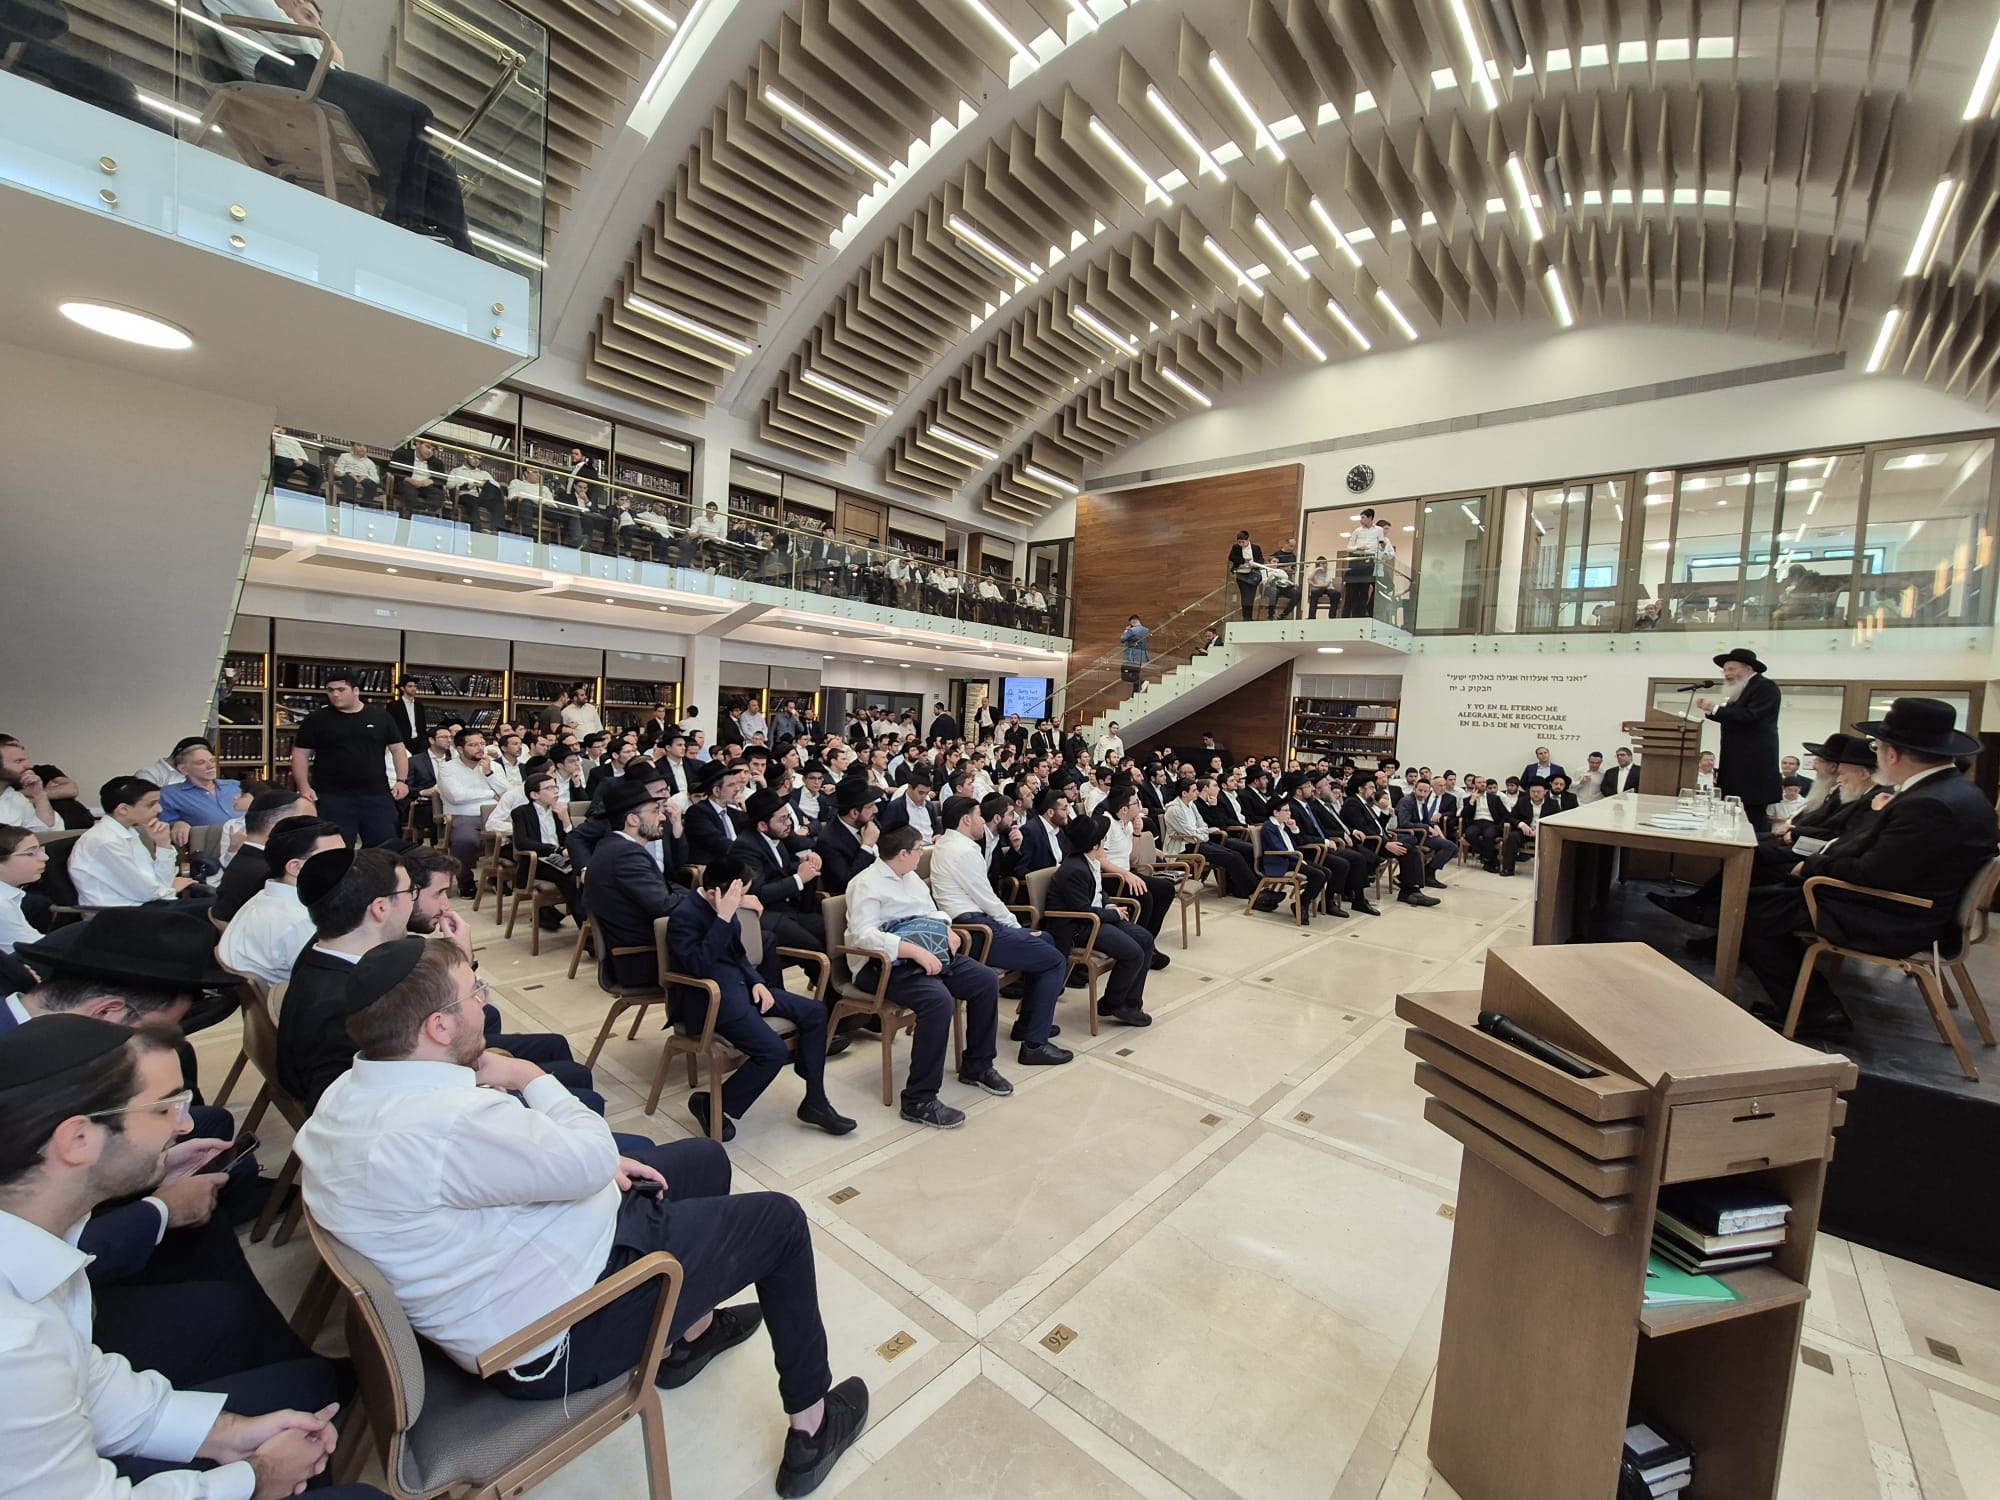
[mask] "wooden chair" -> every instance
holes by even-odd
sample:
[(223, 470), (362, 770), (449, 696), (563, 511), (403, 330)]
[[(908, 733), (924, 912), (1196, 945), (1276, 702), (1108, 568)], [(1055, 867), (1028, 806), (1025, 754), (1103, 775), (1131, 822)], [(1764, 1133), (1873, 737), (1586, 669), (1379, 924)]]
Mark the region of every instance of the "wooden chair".
[[(1988, 913), (2000, 888), (2000, 859), (1988, 865), (1982, 876), (1969, 885), (1958, 910), (1960, 938), (1957, 957), (1944, 960), (1966, 1005), (1981, 1026), (1983, 1040), (1985, 1035), (1984, 1008), (1965, 962), (1969, 950), (1985, 940), (1989, 931)], [(1956, 1008), (1957, 1000), (1947, 989), (1947, 998)]]
[(540, 912), (550, 909), (563, 910), (566, 906), (561, 890), (554, 882), (538, 878), (540, 855), (531, 851), (525, 858), (525, 863), (514, 862), (518, 875), (510, 880), (512, 899), (508, 906), (505, 935), (508, 939), (512, 938), (520, 909), (524, 901), (530, 903), (531, 955), (539, 956)]
[(190, 855), (199, 855), (214, 864), (220, 861), (227, 824), (211, 824), (190, 827), (186, 851)]
[[(242, 1009), (244, 1048), (266, 1081), (269, 1102), (297, 1135), (309, 1117), (309, 1111), (278, 1082), (277, 1055), (278, 1041), (277, 1020), (288, 985), (279, 985), (269, 993), (263, 1006), (247, 1005)], [(297, 1178), (301, 1166), (295, 1151), (289, 1153), (256, 1221), (250, 1238), (253, 1243), (261, 1241), (269, 1231)], [(294, 1202), (273, 1243), (280, 1246), (287, 1244), (298, 1223), (302, 1202)]]
[[(828, 986), (836, 997), (828, 1019), (829, 1036), (847, 1015), (871, 1015), (880, 1019), (882, 1102), (886, 1108), (895, 1104), (894, 1041), (898, 1032), (915, 1029), (916, 1013), (886, 997), (892, 969), (873, 950), (851, 946), (839, 941), (845, 934), (846, 896), (827, 896), (820, 907), (827, 939), (827, 968), (820, 977), (817, 995), (824, 1001)], [(953, 1004), (954, 1067), (963, 1065), (963, 1006)], [(872, 989), (856, 983), (857, 966), (862, 968), (875, 961), (877, 973)]]
[(579, 911), (578, 930), (567, 977), (574, 980), (586, 951), (595, 956), (596, 948), (595, 929), (589, 916), (584, 897), (585, 882), (587, 877), (587, 866), (578, 869), (576, 879), (578, 894), (577, 906)]
[[(1047, 894), (1055, 872), (1055, 866), (1032, 872), (1026, 879), (1029, 905), (1011, 908), (1026, 924), (1041, 930), (1047, 917), (1085, 922), (1090, 930), (1084, 944), (1070, 953), (1064, 975), (1065, 982), (1078, 973), (1085, 975), (1088, 1019), (1091, 1035), (1099, 1034), (1098, 1008), (1102, 978), (1114, 968), (1114, 960), (1108, 955), (1097, 951), (1095, 943), (1103, 921), (1096, 911), (1049, 910), (1046, 906)], [(1120, 905), (1136, 922), (1142, 910), (1138, 902), (1125, 897), (1109, 897), (1106, 903)]]
[(473, 911), (477, 911), (485, 892), (490, 889), (496, 898), (494, 912), (496, 927), (504, 921), (504, 903), (515, 874), (515, 864), (507, 852), (511, 840), (506, 835), (486, 830), (484, 826), (497, 804), (483, 804), (476, 816), (481, 827), (479, 856), (475, 867)]
[(1288, 859), (1292, 868), (1285, 874), (1274, 876), (1262, 874), (1266, 852), (1262, 848), (1261, 827), (1250, 834), (1253, 851), (1252, 868), (1258, 882), (1246, 902), (1246, 912), (1255, 912), (1258, 899), (1268, 891), (1288, 893), (1298, 925), (1305, 926), (1310, 920), (1304, 904), (1306, 879), (1296, 871), (1305, 856), (1297, 850), (1271, 850), (1269, 857)]
[(657, 953), (659, 944), (664, 942), (665, 916), (655, 921), (655, 941), (653, 945), (614, 947), (599, 953), (597, 961), (597, 978), (599, 987), (614, 997), (585, 1062), (586, 1067), (594, 1065), (615, 1024), (626, 1010), (635, 1011), (626, 1039), (635, 1040), (646, 1011), (652, 1004), (664, 1004), (667, 998), (665, 991), (657, 982), (651, 985), (625, 985), (615, 979), (616, 960), (622, 957)]
[[(237, 1056), (214, 1101), (217, 1108), (224, 1107), (231, 1092), (251, 1061), (248, 1034), (249, 1018), (247, 1013), (254, 1008), (268, 1015), (276, 1014), (270, 1009), (267, 987), (260, 979), (233, 969), (217, 960), (220, 967), (237, 976), (239, 1011), (243, 1013), (244, 1037)], [(239, 1129), (240, 1134), (253, 1134), (271, 1102), (271, 1086), (267, 1075)]]
[(1179, 913), (1184, 951), (1188, 946), (1188, 918), (1191, 910), (1194, 917), (1194, 935), (1201, 935), (1201, 919), (1205, 887), (1202, 882), (1207, 872), (1207, 862), (1197, 852), (1171, 857), (1159, 854), (1156, 840), (1152, 833), (1135, 834), (1132, 853), (1132, 869), (1139, 874), (1158, 874), (1171, 868), (1183, 872), (1183, 877), (1175, 885), (1175, 905)]
[[(351, 1478), (371, 1447), (383, 1466), (387, 1490), (399, 1500), (423, 1500), (452, 1491), (470, 1500), (508, 1500), (547, 1478), (635, 1416), (640, 1420), (647, 1475), (645, 1493), (663, 1498), (671, 1494), (664, 1417), (655, 1377), (684, 1280), (681, 1264), (665, 1251), (645, 1255), (478, 1356), (476, 1376), (465, 1371), (416, 1334), (387, 1281), (371, 1263), (308, 1218), (307, 1229), (322, 1263), (348, 1298), (347, 1342), (358, 1380), (364, 1429), (345, 1434), (336, 1483)], [(513, 1367), (594, 1312), (655, 1281), (658, 1297), (638, 1359), (626, 1380), (571, 1393), (562, 1401), (520, 1401), (487, 1386), (483, 1378)]]
[(1902, 956), (1875, 954), (1837, 944), (1817, 932), (1819, 892), (1843, 889), (1882, 902), (1933, 910), (1934, 901), (1823, 876), (1808, 877), (1803, 888), (1812, 930), (1803, 935), (1811, 940), (1802, 961), (1783, 1027), (1784, 1036), (1795, 1035), (1809, 983), (1820, 958), (1831, 955), (1838, 961), (1852, 960), (1900, 970), (1915, 980), (1941, 1038), (1953, 1051), (1966, 1078), (1976, 1082), (1979, 1075), (1950, 1010), (1955, 1003), (1943, 984), (1947, 964), (1958, 979), (1984, 1046), (1991, 1047), (1997, 1043), (1986, 1011), (1964, 968), (1963, 959), (1984, 906), (2000, 885), (2000, 857), (1986, 863), (1962, 893), (1956, 911), (1955, 935), (1948, 943), (1934, 943), (1928, 951)]

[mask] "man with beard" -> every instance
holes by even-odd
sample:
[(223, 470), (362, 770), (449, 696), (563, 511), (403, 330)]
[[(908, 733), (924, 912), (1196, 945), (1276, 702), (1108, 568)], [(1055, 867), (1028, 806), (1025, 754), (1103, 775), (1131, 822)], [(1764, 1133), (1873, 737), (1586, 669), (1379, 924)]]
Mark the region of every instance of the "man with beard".
[(1724, 688), (1721, 700), (1698, 699), (1695, 707), (1722, 727), (1717, 795), (1738, 797), (1753, 829), (1761, 835), (1769, 830), (1768, 805), (1778, 800), (1782, 789), (1778, 763), (1778, 724), (1782, 695), (1776, 684), (1768, 678), (1766, 666), (1747, 648), (1737, 648), (1712, 660), (1723, 673)]

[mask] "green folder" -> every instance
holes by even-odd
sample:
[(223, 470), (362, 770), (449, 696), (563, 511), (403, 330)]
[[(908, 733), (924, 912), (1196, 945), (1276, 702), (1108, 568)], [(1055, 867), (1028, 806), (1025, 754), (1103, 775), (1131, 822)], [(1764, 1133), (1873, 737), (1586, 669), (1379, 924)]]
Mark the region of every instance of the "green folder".
[(1706, 1302), (1723, 1302), (1741, 1300), (1741, 1294), (1715, 1276), (1689, 1272), (1682, 1269), (1655, 1253), (1650, 1254), (1642, 1306), (1654, 1307)]

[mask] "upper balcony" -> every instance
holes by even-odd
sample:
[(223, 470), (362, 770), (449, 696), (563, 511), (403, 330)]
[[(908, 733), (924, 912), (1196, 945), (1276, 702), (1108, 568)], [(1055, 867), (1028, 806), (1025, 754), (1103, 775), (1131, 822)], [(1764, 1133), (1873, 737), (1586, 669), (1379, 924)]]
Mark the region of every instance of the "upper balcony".
[[(195, 344), (192, 382), (342, 427), (399, 432), (489, 386), (537, 354), (544, 215), (548, 40), (543, 27), (498, 0), (398, 0), (384, 7), (344, 7), (337, 25), (323, 20), (315, 0), (17, 0), (0, 11), (0, 185), (18, 277), (7, 293), (12, 338), (67, 354), (54, 310), (67, 299), (109, 302), (177, 325)], [(447, 337), (409, 339), (413, 322)]]

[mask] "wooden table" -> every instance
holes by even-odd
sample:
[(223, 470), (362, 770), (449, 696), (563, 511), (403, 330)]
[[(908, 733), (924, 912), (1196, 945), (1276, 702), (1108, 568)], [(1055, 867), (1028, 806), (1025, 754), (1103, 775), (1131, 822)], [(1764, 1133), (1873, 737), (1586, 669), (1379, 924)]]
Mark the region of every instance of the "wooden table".
[(1680, 832), (1647, 825), (1648, 816), (1677, 810), (1676, 797), (1633, 794), (1607, 798), (1539, 820), (1537, 833), (1534, 940), (1537, 945), (1569, 942), (1574, 934), (1587, 931), (1609, 888), (1610, 860), (1600, 850), (1633, 848), (1721, 861), (1723, 880), (1713, 987), (1727, 997), (1733, 993), (1756, 838), (1746, 823), (1731, 831)]

